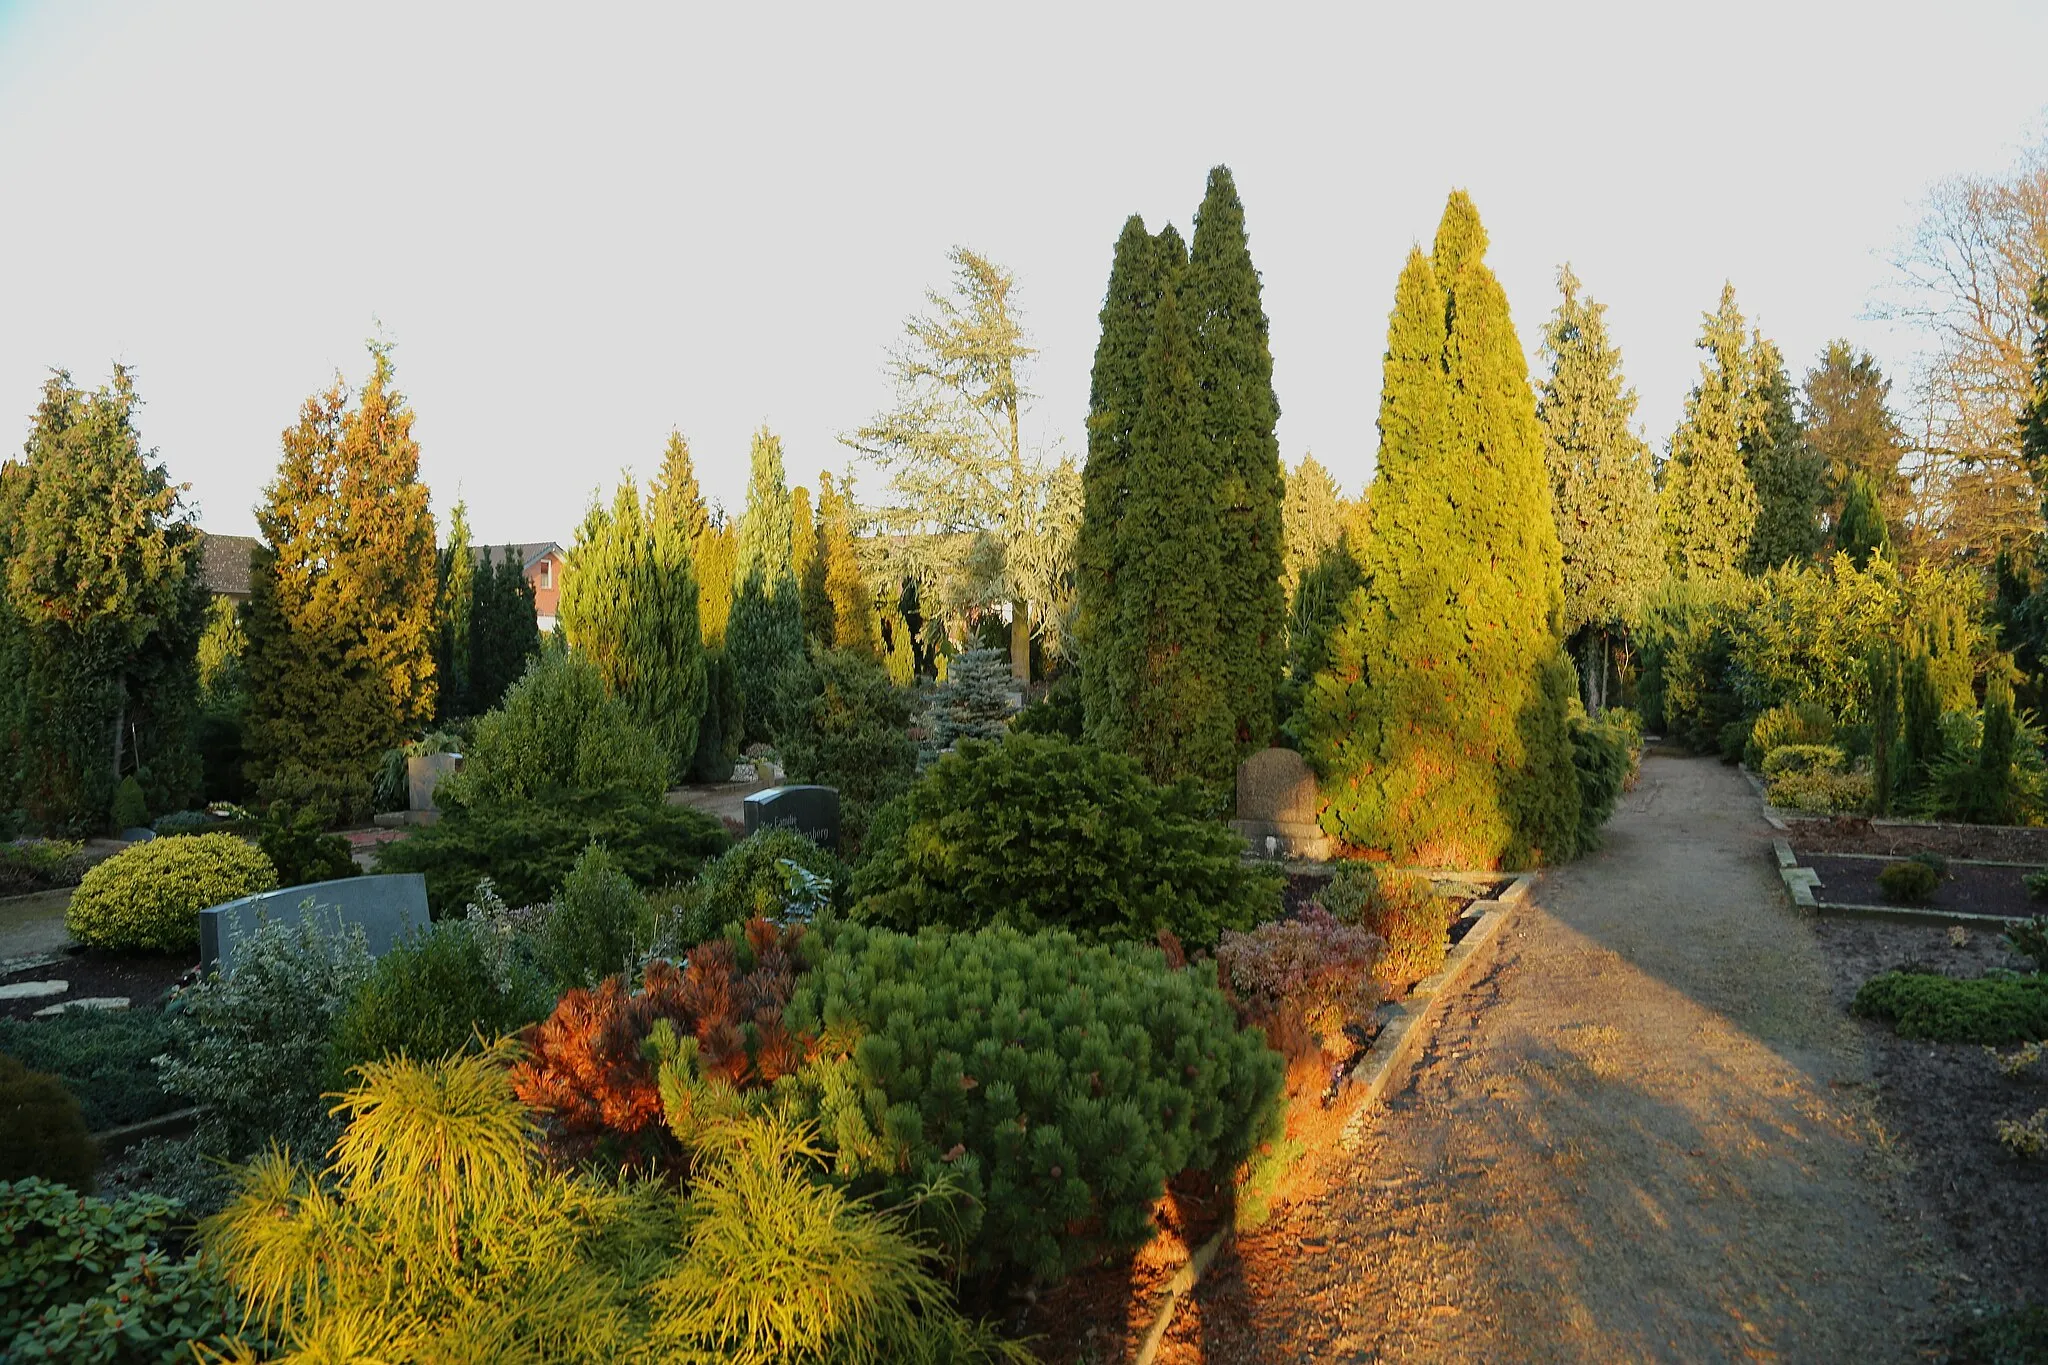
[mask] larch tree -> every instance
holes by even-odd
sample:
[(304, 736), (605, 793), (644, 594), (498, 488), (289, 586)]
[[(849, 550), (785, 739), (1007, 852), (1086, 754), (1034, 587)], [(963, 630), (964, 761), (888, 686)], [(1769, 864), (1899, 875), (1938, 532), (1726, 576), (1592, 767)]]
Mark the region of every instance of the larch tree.
[(1281, 583), (1285, 552), (1282, 509), (1284, 481), (1275, 429), (1280, 410), (1272, 383), (1273, 364), (1259, 278), (1249, 250), (1243, 206), (1228, 167), (1212, 168), (1195, 224), (1186, 272), (1175, 287), (1193, 342), (1191, 364), (1203, 398), (1196, 468), (1211, 481), (1219, 504), (1223, 574), (1220, 657), (1238, 757), (1268, 744), (1276, 729), (1275, 700), (1285, 655), (1286, 598)]
[(1567, 264), (1557, 274), (1561, 300), (1545, 328), (1541, 354), (1549, 369), (1536, 400), (1551, 488), (1553, 514), (1560, 546), (1564, 597), (1563, 632), (1578, 643), (1581, 687), (1588, 712), (1597, 715), (1604, 705), (1613, 635), (1636, 621), (1664, 572), (1652, 451), (1632, 426), (1638, 398), (1621, 373), (1621, 355), (1605, 329), (1605, 307), (1581, 292), (1581, 283)]
[(375, 754), (409, 741), (433, 718), (435, 704), (435, 537), (427, 487), (419, 479), (419, 449), (411, 434), (413, 412), (396, 388), (388, 345), (373, 343), (371, 376), (353, 397), (341, 381), (305, 402), (298, 423), (283, 434), (283, 460), (256, 513), (264, 544), (256, 555), (248, 620), (249, 777), (260, 785), (326, 792), (346, 806), (363, 800), (362, 781)]
[(1824, 460), (1811, 448), (1795, 408), (1794, 391), (1778, 346), (1757, 332), (1745, 358), (1747, 385), (1741, 451), (1759, 507), (1746, 554), (1745, 569), (1754, 575), (1782, 565), (1807, 563), (1821, 548), (1824, 538), (1821, 516), (1827, 502)]
[(472, 619), (475, 602), (476, 562), (465, 503), (458, 499), (451, 512), (448, 539), (437, 555), (438, 598), (437, 603), (438, 627), (436, 657), (439, 716), (442, 721), (470, 714), (469, 677)]
[(727, 652), (743, 699), (746, 741), (767, 741), (773, 738), (777, 692), (787, 674), (804, 662), (805, 652), (800, 586), (794, 573), (791, 505), (780, 439), (764, 428), (753, 437), (747, 506), (736, 528), (732, 579), (735, 591), (725, 636)]
[(1569, 857), (1578, 848), (1578, 798), (1570, 735), (1571, 669), (1560, 645), (1564, 603), (1560, 554), (1534, 397), (1503, 292), (1484, 260), (1485, 233), (1469, 197), (1451, 195), (1430, 257), (1414, 249), (1400, 275), (1389, 328), (1379, 422), (1381, 441), (1362, 556), (1363, 578), (1328, 646), (1330, 664), (1311, 681), (1303, 706), (1304, 748), (1323, 779), (1324, 829), (1345, 844), (1421, 864), (1490, 867)]
[(1091, 372), (1087, 459), (1082, 474), (1083, 511), (1078, 533), (1076, 631), (1080, 659), (1085, 731), (1091, 740), (1108, 748), (1121, 748), (1131, 730), (1131, 694), (1138, 666), (1119, 618), (1120, 584), (1129, 551), (1120, 533), (1127, 496), (1132, 434), (1144, 397), (1143, 361), (1161, 293), (1186, 266), (1185, 248), (1171, 224), (1154, 237), (1137, 214), (1127, 220), (1117, 242), (1099, 323), (1101, 330)]
[(209, 606), (198, 576), (199, 535), (155, 450), (144, 450), (133, 418), (139, 402), (129, 370), (116, 365), (110, 385), (88, 394), (60, 370), (47, 380), (21, 459), (0, 466), (0, 657), (0, 796), (52, 832), (96, 833), (107, 823), (114, 788), (125, 776), (139, 776), (152, 810), (179, 809), (198, 792), (199, 772), (189, 733), (198, 697), (196, 651)]
[(1732, 285), (1724, 285), (1718, 310), (1705, 316), (1699, 347), (1705, 353), (1699, 380), (1688, 398), (1661, 472), (1660, 517), (1669, 564), (1676, 577), (1711, 582), (1726, 580), (1742, 570), (1760, 508), (1742, 451), (1748, 392), (1744, 320), (1738, 310)]
[(686, 529), (680, 519), (645, 514), (633, 483), (622, 482), (609, 510), (593, 504), (578, 531), (557, 605), (558, 622), (570, 646), (596, 666), (609, 694), (621, 700), (645, 729), (657, 737), (667, 755), (670, 781), (684, 781), (698, 749), (698, 728), (707, 703), (707, 684), (698, 617), (698, 592)]
[(1033, 395), (1024, 387), (1023, 370), (1034, 355), (1014, 305), (1015, 279), (1006, 269), (962, 246), (949, 253), (955, 276), (951, 293), (928, 292), (930, 311), (905, 322), (906, 341), (891, 357), (888, 370), (896, 390), (895, 406), (841, 440), (891, 473), (892, 504), (875, 512), (901, 535), (928, 539), (946, 552), (928, 555), (927, 589), (936, 575), (952, 580), (941, 596), (984, 607), (1007, 605), (1010, 613), (1010, 651), (1013, 676), (1028, 681), (1034, 604), (1012, 580), (1009, 561), (1025, 544), (1041, 538), (1047, 469), (1025, 446), (1022, 417)]
[(856, 547), (851, 475), (846, 478), (843, 492), (828, 472), (819, 472), (819, 536), (826, 594), (832, 615), (828, 641), (833, 647), (880, 659), (882, 650), (873, 593), (862, 572)]
[(1331, 473), (1309, 453), (1295, 470), (1286, 475), (1283, 514), (1285, 553), (1281, 580), (1284, 595), (1291, 603), (1303, 574), (1319, 562), (1327, 552), (1338, 545), (1344, 533), (1344, 511), (1337, 487)]

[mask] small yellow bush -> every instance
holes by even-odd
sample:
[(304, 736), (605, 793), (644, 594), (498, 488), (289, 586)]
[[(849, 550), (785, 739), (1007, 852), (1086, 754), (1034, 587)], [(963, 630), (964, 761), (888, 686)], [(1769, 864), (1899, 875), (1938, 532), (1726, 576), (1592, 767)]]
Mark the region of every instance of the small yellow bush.
[(1802, 772), (1785, 772), (1770, 781), (1767, 790), (1771, 804), (1782, 809), (1824, 813), (1865, 813), (1870, 809), (1873, 797), (1871, 773), (1864, 771), (1848, 773), (1816, 769)]
[(79, 943), (102, 948), (171, 951), (197, 946), (199, 910), (278, 885), (273, 865), (261, 851), (233, 834), (211, 833), (161, 838), (131, 846), (86, 872), (66, 911), (67, 930)]

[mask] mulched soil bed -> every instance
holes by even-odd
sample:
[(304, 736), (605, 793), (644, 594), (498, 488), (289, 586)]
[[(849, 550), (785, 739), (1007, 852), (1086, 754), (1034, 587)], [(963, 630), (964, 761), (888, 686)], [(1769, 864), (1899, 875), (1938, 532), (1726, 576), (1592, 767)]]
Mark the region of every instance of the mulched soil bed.
[(188, 973), (197, 971), (197, 950), (170, 954), (116, 953), (92, 949), (73, 949), (57, 954), (55, 963), (7, 974), (5, 983), (59, 979), (70, 983), (64, 995), (25, 1000), (0, 1001), (0, 1017), (28, 1018), (38, 1009), (63, 1001), (84, 998), (126, 996), (136, 1008), (153, 1005)]
[[(2031, 897), (2023, 882), (2027, 868), (1982, 866), (1952, 863), (1931, 898), (1921, 906), (1905, 907), (2024, 918), (2043, 913), (2048, 908)], [(1875, 858), (1811, 853), (1794, 846), (1800, 864), (1818, 872), (1822, 881), (1815, 898), (1827, 903), (1881, 906), (1891, 904), (1879, 885), (1878, 876), (1889, 863)]]
[[(1960, 1299), (2004, 1305), (2048, 1303), (2048, 1161), (2023, 1161), (2008, 1154), (1994, 1137), (1995, 1121), (2023, 1118), (2048, 1105), (2048, 1064), (2038, 1063), (2022, 1080), (2006, 1080), (1982, 1047), (1901, 1041), (1883, 1023), (1861, 1021), (1874, 1057), (1880, 1119), (1908, 1159), (1902, 1184), (1908, 1212), (1933, 1238), (1950, 1246), (1956, 1267), (1968, 1280), (1954, 1286)], [(1901, 966), (1972, 978), (1992, 967), (2024, 967), (1998, 934), (1971, 929), (1955, 931), (1948, 928), (1849, 920), (1818, 920), (1813, 927), (1833, 963), (1833, 998), (1845, 1011), (1864, 981)]]
[(1867, 817), (1835, 817), (1827, 819), (1792, 820), (1787, 838), (1796, 850), (1824, 853), (1868, 853), (1899, 857), (1918, 852), (1933, 852), (1951, 858), (2028, 863), (2048, 866), (2048, 827), (2026, 827), (1875, 823)]

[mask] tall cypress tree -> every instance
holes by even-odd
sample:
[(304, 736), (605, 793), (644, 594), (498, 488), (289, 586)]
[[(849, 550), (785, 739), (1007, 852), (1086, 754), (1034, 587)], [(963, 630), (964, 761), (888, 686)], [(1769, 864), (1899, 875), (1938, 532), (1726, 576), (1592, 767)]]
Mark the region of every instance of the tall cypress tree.
[(687, 442), (680, 432), (672, 430), (664, 450), (663, 459), (650, 493), (649, 505), (650, 521), (657, 523), (665, 522), (674, 526), (693, 549), (710, 525), (709, 514), (697, 480)]
[(823, 556), (819, 521), (813, 510), (809, 489), (799, 486), (791, 491), (792, 541), (792, 572), (797, 582), (805, 636), (830, 649), (833, 639), (833, 617), (830, 599), (825, 586), (826, 568)]
[(1578, 839), (1578, 795), (1567, 720), (1572, 676), (1559, 644), (1563, 604), (1560, 557), (1534, 400), (1504, 294), (1484, 262), (1485, 232), (1468, 197), (1452, 194), (1430, 258), (1413, 250), (1399, 278), (1389, 330), (1380, 413), (1381, 445), (1361, 554), (1364, 581), (1329, 644), (1330, 665), (1312, 680), (1304, 706), (1305, 747), (1324, 778), (1325, 829), (1348, 844), (1427, 864), (1491, 866), (1570, 856)]
[(1083, 515), (1077, 543), (1077, 611), (1075, 631), (1080, 650), (1085, 725), (1092, 741), (1120, 749), (1131, 731), (1130, 697), (1137, 670), (1119, 621), (1120, 578), (1128, 556), (1120, 532), (1127, 494), (1132, 432), (1143, 400), (1143, 360), (1159, 295), (1186, 264), (1180, 237), (1170, 225), (1156, 237), (1148, 233), (1140, 216), (1129, 217), (1117, 242), (1100, 320), (1101, 332), (1091, 371), (1088, 456), (1083, 472)]
[(734, 598), (726, 634), (726, 646), (743, 700), (747, 741), (767, 741), (774, 735), (776, 693), (786, 675), (804, 661), (804, 639), (799, 586), (793, 571), (792, 518), (780, 440), (763, 427), (753, 440), (748, 501), (736, 532), (733, 566)]
[(855, 547), (850, 477), (847, 490), (842, 493), (827, 472), (820, 472), (819, 527), (825, 590), (832, 616), (829, 642), (835, 647), (879, 659), (881, 647), (873, 594), (861, 571)]
[(1120, 574), (1118, 614), (1139, 672), (1130, 695), (1131, 731), (1123, 747), (1156, 782), (1192, 778), (1215, 790), (1227, 789), (1235, 768), (1235, 727), (1225, 674), (1217, 666), (1225, 628), (1224, 515), (1211, 487), (1188, 475), (1201, 461), (1203, 396), (1193, 375), (1191, 339), (1171, 287), (1160, 296), (1143, 363), (1143, 398), (1131, 431), (1122, 535), (1135, 548)]
[(1286, 599), (1281, 583), (1285, 552), (1282, 511), (1284, 478), (1275, 431), (1279, 409), (1273, 386), (1268, 320), (1262, 306), (1260, 279), (1249, 250), (1243, 207), (1228, 167), (1212, 168), (1196, 223), (1184, 279), (1175, 286), (1194, 344), (1191, 361), (1203, 398), (1194, 470), (1210, 480), (1219, 506), (1222, 567), (1219, 659), (1239, 756), (1268, 744), (1275, 731), (1275, 695), (1284, 662)]
[(436, 652), (439, 718), (444, 721), (470, 713), (469, 662), (472, 622), (476, 593), (476, 566), (465, 502), (458, 500), (451, 512), (448, 541), (438, 554), (438, 640)]
[(1699, 348), (1707, 353), (1661, 473), (1660, 516), (1670, 566), (1678, 577), (1714, 581), (1730, 577), (1744, 565), (1760, 507), (1741, 448), (1746, 415), (1745, 323), (1736, 305), (1733, 285), (1724, 285), (1718, 310), (1705, 316)]
[(1316, 565), (1342, 538), (1344, 521), (1342, 503), (1333, 477), (1310, 453), (1285, 479), (1283, 514), (1285, 552), (1282, 577), (1283, 596), (1291, 603), (1302, 575)]
[(1856, 469), (1849, 475), (1841, 509), (1834, 531), (1834, 547), (1837, 552), (1848, 555), (1858, 570), (1866, 569), (1872, 557), (1891, 557), (1889, 530), (1883, 514), (1873, 480), (1864, 470)]
[(256, 517), (266, 545), (257, 553), (252, 580), (247, 652), (249, 777), (261, 785), (291, 768), (285, 787), (303, 793), (308, 777), (346, 806), (367, 800), (366, 774), (373, 756), (416, 735), (434, 715), (435, 545), (427, 488), (418, 479), (419, 450), (410, 433), (414, 414), (394, 387), (389, 348), (373, 344), (373, 372), (353, 402), (341, 383), (305, 401), (298, 424), (284, 433), (284, 456)]
[(1753, 575), (1786, 563), (1802, 564), (1813, 558), (1824, 541), (1820, 515), (1827, 502), (1826, 465), (1808, 442), (1794, 405), (1794, 391), (1778, 346), (1757, 333), (1744, 360), (1748, 386), (1745, 398), (1746, 415), (1740, 444), (1745, 466), (1758, 499), (1758, 512), (1747, 551), (1745, 568)]
[(1611, 634), (1636, 619), (1663, 572), (1652, 454), (1631, 425), (1638, 398), (1622, 377), (1620, 352), (1605, 333), (1604, 306), (1581, 293), (1579, 281), (1568, 265), (1559, 270), (1560, 301), (1544, 332), (1543, 353), (1550, 367), (1537, 401), (1551, 483), (1553, 514), (1562, 553), (1565, 635), (1579, 638), (1582, 683), (1589, 712), (1597, 713), (1603, 705)]
[(470, 626), (468, 673), (468, 697), (472, 715), (495, 709), (510, 685), (522, 676), (531, 660), (539, 653), (540, 642), (533, 587), (513, 546), (483, 547), (479, 553)]

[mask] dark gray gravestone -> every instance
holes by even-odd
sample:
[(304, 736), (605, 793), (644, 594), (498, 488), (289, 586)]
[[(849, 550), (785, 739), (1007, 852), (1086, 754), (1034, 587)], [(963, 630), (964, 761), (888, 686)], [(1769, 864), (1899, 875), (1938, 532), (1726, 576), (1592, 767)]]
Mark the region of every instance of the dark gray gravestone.
[(823, 848), (836, 850), (839, 838), (840, 804), (838, 790), (827, 786), (795, 785), (774, 787), (746, 796), (743, 803), (745, 829), (749, 836), (761, 829), (783, 827), (791, 828), (804, 835)]
[(309, 911), (322, 926), (337, 933), (350, 926), (361, 927), (371, 956), (387, 953), (404, 935), (429, 923), (429, 915), (424, 875), (415, 873), (358, 876), (262, 892), (200, 911), (201, 971), (233, 971), (236, 945), (266, 919), (293, 922)]

